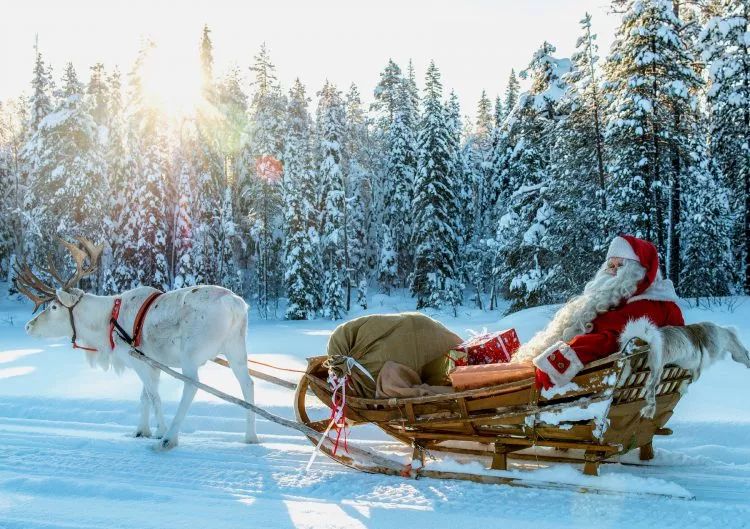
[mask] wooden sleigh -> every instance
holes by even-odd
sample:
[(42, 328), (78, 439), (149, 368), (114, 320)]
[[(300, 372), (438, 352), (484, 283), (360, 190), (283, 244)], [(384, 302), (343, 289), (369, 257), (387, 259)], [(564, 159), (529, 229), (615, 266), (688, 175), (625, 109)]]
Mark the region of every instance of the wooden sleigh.
[[(636, 448), (640, 449), (640, 460), (653, 459), (653, 435), (667, 435), (672, 432), (665, 426), (691, 379), (688, 371), (674, 366), (665, 367), (656, 395), (656, 411), (653, 418), (642, 418), (645, 388), (650, 373), (647, 366), (648, 346), (636, 340), (621, 352), (590, 364), (574, 378), (572, 383), (554, 392), (536, 390), (533, 379), (442, 395), (411, 398), (361, 398), (347, 394), (345, 414), (350, 425), (372, 423), (399, 441), (413, 447), (414, 459), (422, 462), (420, 476), (461, 479), (492, 483), (511, 483), (515, 479), (482, 475), (469, 478), (431, 470), (425, 464), (425, 452), (437, 451), (469, 456), (491, 456), (491, 469), (506, 470), (508, 458), (583, 464), (583, 474), (598, 475), (599, 465)], [(308, 401), (311, 393), (330, 408), (332, 397), (324, 365), (325, 355), (308, 359), (308, 367), (296, 389), (295, 408), (298, 421), (319, 432), (326, 432), (330, 419), (314, 421), (310, 419)], [(324, 442), (319, 449), (340, 463), (363, 471), (393, 474), (393, 470), (351, 457), (340, 449), (336, 453)], [(526, 450), (533, 447), (548, 447), (531, 454)], [(316, 445), (318, 440), (309, 436)]]

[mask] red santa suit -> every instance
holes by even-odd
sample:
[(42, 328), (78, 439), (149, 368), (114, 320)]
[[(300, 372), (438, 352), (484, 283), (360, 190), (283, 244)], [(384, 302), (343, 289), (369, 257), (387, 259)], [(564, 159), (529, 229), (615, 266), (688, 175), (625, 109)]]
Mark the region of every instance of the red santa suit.
[(590, 332), (576, 336), (566, 343), (561, 341), (550, 347), (532, 361), (537, 369), (536, 374), (537, 386), (548, 388), (554, 385), (565, 385), (581, 370), (585, 364), (607, 356), (619, 350), (618, 338), (629, 321), (645, 317), (652, 321), (656, 326), (677, 325), (684, 325), (683, 315), (677, 303), (678, 299), (671, 282), (661, 279), (657, 250), (652, 243), (627, 235), (621, 235), (613, 240), (606, 258), (617, 257), (636, 260), (647, 269), (644, 277), (638, 284), (636, 292), (618, 306), (597, 316), (591, 323)]

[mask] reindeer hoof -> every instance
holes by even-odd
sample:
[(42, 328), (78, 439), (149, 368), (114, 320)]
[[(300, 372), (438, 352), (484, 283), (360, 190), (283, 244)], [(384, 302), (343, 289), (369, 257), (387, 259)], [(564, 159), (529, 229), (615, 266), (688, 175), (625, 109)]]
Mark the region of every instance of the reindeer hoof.
[(174, 448), (178, 445), (177, 439), (164, 438), (154, 446), (155, 451), (160, 452), (166, 451), (170, 450)]
[(132, 435), (132, 437), (137, 438), (150, 438), (151, 436), (151, 431), (148, 429), (137, 429)]
[(245, 435), (244, 442), (247, 444), (258, 444), (259, 442), (257, 435), (253, 434), (251, 435)]

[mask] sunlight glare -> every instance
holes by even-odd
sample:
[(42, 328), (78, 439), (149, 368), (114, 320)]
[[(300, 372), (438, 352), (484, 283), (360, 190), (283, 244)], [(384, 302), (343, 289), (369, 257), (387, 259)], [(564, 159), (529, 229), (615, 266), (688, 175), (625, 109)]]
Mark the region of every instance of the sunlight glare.
[(155, 45), (146, 55), (142, 69), (142, 84), (144, 96), (150, 104), (164, 112), (167, 116), (173, 118), (185, 116), (191, 113), (202, 104), (201, 78), (200, 65), (193, 57), (185, 57), (181, 51), (172, 51), (161, 45)]

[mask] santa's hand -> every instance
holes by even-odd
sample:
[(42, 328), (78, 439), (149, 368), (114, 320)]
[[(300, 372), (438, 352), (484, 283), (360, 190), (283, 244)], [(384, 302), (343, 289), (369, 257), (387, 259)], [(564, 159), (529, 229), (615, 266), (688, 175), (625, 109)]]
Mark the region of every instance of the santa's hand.
[(554, 385), (547, 373), (539, 369), (535, 369), (535, 385), (538, 390), (544, 389), (546, 390), (552, 388)]

